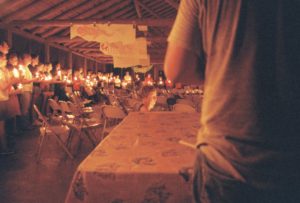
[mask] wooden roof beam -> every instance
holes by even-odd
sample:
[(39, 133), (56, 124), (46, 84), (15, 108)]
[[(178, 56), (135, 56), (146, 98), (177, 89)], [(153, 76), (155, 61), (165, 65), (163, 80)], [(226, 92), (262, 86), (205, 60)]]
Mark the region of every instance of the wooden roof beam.
[(96, 48), (86, 47), (73, 47), (73, 49), (81, 51), (100, 51), (100, 48)]
[[(113, 0), (98, 4), (95, 5), (91, 3), (94, 3), (90, 1), (89, 2), (85, 4), (85, 6), (89, 6), (93, 5), (93, 7), (91, 8), (85, 9), (85, 11), (79, 13), (81, 14), (76, 15), (68, 16), (72, 18), (70, 19), (75, 19), (80, 20), (89, 19), (89, 15), (90, 17), (95, 11), (98, 12), (103, 10), (109, 8), (114, 7), (114, 3), (117, 3), (121, 0), (111, 1)], [(53, 32), (52, 29), (51, 31)], [(68, 14), (67, 12), (66, 14)], [(59, 27), (58, 29), (60, 29)], [(101, 7), (101, 10), (100, 9)]]
[(32, 34), (19, 29), (15, 28), (10, 25), (3, 23), (0, 22), (0, 28), (9, 29), (14, 33), (21, 35), (26, 38), (33, 40), (35, 40), (41, 43), (48, 43), (50, 46), (55, 47), (62, 50), (70, 52), (92, 60), (96, 60), (96, 59), (91, 57), (88, 55), (86, 55), (79, 53), (76, 51), (72, 49), (70, 49), (64, 46), (51, 42), (50, 42), (46, 39), (42, 38)]
[(33, 0), (29, 0), (17, 1), (6, 0), (3, 2), (4, 1), (0, 1), (1, 2), (0, 5), (0, 13), (2, 13), (8, 10), (12, 10), (13, 8), (17, 8), (21, 6), (19, 5), (23, 5), (25, 3), (26, 5), (29, 1), (29, 3)]
[(120, 0), (115, 1), (109, 0), (111, 1), (106, 1), (103, 3), (99, 3), (95, 5), (90, 9), (86, 11), (81, 13), (78, 15), (72, 18), (81, 19), (85, 19), (90, 17), (90, 16), (102, 11), (106, 11), (104, 10), (107, 9), (111, 7), (116, 3), (120, 3)]
[[(122, 8), (128, 4), (127, 0), (120, 3), (120, 0), (111, 0), (106, 2), (105, 2), (99, 6), (99, 4), (95, 5), (94, 7), (83, 12), (78, 15), (74, 16), (72, 16), (72, 19), (82, 19), (80, 20), (93, 18), (97, 19), (102, 18), (104, 18), (102, 17), (110, 13), (116, 9)], [(51, 29), (41, 34), (44, 37), (49, 37), (56, 34), (65, 28), (58, 27), (58, 28)], [(64, 33), (65, 32), (68, 32), (69, 29), (65, 29)], [(99, 11), (101, 14), (100, 18), (99, 15)], [(100, 7), (101, 5), (101, 9), (99, 9)], [(96, 11), (95, 9), (96, 7)]]
[(107, 18), (114, 19), (125, 19), (127, 18), (123, 18), (120, 16), (125, 15), (131, 12), (134, 12), (134, 10), (131, 5), (128, 5), (123, 7), (122, 8), (115, 12), (110, 14), (111, 15), (107, 15)]
[[(63, 43), (68, 42), (80, 42), (85, 41), (85, 40), (79, 37), (76, 37), (72, 39), (69, 38), (71, 37), (65, 36), (63, 37), (50, 37), (46, 39), (49, 42)], [(156, 37), (147, 37), (147, 41), (159, 43), (157, 42), (167, 42), (167, 37), (163, 37), (157, 36), (158, 37), (154, 36)]]
[(141, 19), (142, 17), (142, 12), (138, 3), (138, 0), (133, 0), (134, 5), (138, 18)]
[[(76, 4), (76, 5), (71, 7), (59, 14), (54, 16), (52, 19), (58, 20), (59, 19), (65, 19), (77, 17), (78, 13), (82, 12), (81, 10), (85, 8), (86, 8), (87, 3), (94, 3), (88, 0), (84, 0), (86, 1), (82, 1), (76, 2), (80, 4)], [(34, 34), (43, 32), (46, 29), (43, 27), (39, 27), (33, 30), (32, 31)], [(45, 32), (47, 32), (51, 31), (51, 29), (49, 29)]]
[(68, 27), (72, 25), (73, 24), (126, 24), (145, 25), (149, 26), (166, 27), (171, 27), (174, 21), (173, 17), (169, 19), (89, 19), (81, 20), (83, 19), (63, 20), (19, 20), (13, 21), (9, 24), (13, 26), (26, 25), (40, 26), (49, 27)]
[(122, 0), (121, 2), (114, 0), (116, 1), (112, 1), (112, 0), (111, 1), (116, 4), (114, 4), (108, 8), (95, 14), (91, 15), (90, 15), (84, 19), (103, 19), (107, 18), (107, 16), (113, 13), (114, 13), (120, 9), (122, 9), (124, 7), (128, 6), (130, 3), (130, 1), (126, 0), (127, 1)]
[(177, 10), (178, 10), (179, 5), (177, 4), (179, 3), (177, 3), (172, 0), (165, 0), (165, 2)]
[[(50, 8), (45, 11), (39, 13), (31, 17), (30, 20), (38, 19), (42, 20), (43, 19), (49, 18), (49, 15), (51, 19), (51, 14), (56, 13), (60, 11), (61, 11), (62, 8), (66, 8), (67, 7), (68, 9), (69, 4), (73, 3), (74, 5), (74, 2), (72, 1), (67, 1), (63, 0), (63, 1), (57, 4), (56, 4)], [(23, 25), (19, 26), (23, 29), (28, 28), (26, 29), (30, 29), (34, 26), (33, 25), (29, 26)]]
[(33, 1), (28, 4), (27, 4), (24, 6), (15, 11), (10, 13), (7, 15), (2, 17), (2, 20), (6, 23), (10, 22), (11, 21), (17, 16), (24, 14), (29, 11), (28, 10), (28, 9), (32, 9), (33, 5), (41, 3), (44, 3), (38, 0), (35, 0)]
[(149, 7), (144, 4), (138, 1), (139, 2), (137, 2), (139, 6), (143, 8), (145, 10), (152, 15), (157, 18), (160, 18), (160, 15), (159, 15), (155, 12), (149, 8), (147, 8)]

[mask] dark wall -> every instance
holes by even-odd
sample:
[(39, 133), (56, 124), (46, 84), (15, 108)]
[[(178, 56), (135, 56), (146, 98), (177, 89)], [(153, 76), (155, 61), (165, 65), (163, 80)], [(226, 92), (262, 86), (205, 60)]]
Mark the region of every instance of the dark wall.
[(6, 34), (7, 34), (6, 30), (0, 29), (0, 40), (6, 40)]
[(74, 54), (72, 55), (73, 69), (73, 70), (77, 70), (84, 67), (84, 58), (78, 55)]
[(91, 60), (87, 60), (87, 71), (90, 71), (95, 72), (97, 63), (96, 62)]
[(40, 61), (43, 63), (45, 60), (45, 49), (44, 44), (37, 42), (38, 41), (28, 39), (20, 35), (14, 34), (12, 36), (12, 44), (11, 51), (16, 53), (19, 55), (26, 53), (38, 55), (40, 56)]
[(68, 52), (65, 51), (57, 48), (53, 47), (50, 46), (50, 62), (55, 65), (55, 64), (60, 63), (62, 68), (63, 69), (67, 69), (69, 68), (68, 59)]

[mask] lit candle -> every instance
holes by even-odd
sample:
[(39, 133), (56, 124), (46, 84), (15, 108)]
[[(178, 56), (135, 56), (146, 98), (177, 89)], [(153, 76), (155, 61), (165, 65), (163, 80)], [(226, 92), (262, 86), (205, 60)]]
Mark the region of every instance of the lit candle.
[(126, 87), (128, 83), (125, 81), (124, 80), (121, 84), (123, 88), (127, 88)]
[(150, 86), (154, 85), (153, 84), (153, 82), (151, 81), (147, 81), (147, 84)]
[(17, 87), (18, 89), (22, 89), (23, 87), (23, 86), (20, 82)]
[(25, 76), (25, 69), (23, 65), (19, 65), (19, 71), (20, 71), (22, 76)]
[(46, 76), (45, 80), (47, 81), (52, 80), (52, 76), (51, 75), (47, 75), (49, 76)]
[(19, 72), (15, 67), (13, 70), (13, 75), (15, 78), (19, 78), (20, 74), (19, 76)]

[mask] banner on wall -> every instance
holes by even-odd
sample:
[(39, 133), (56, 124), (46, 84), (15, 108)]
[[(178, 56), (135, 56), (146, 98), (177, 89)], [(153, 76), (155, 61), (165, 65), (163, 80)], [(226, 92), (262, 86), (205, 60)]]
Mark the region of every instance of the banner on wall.
[(127, 43), (125, 44), (121, 42), (105, 43), (101, 43), (100, 46), (100, 52), (101, 50), (104, 54), (114, 56), (121, 56), (123, 57), (128, 56), (130, 57), (135, 56), (139, 56), (139, 58), (147, 58), (147, 42), (146, 38), (136, 38), (134, 42), (132, 43)]
[(124, 44), (130, 43), (134, 43), (136, 38), (136, 31), (133, 26), (134, 25), (114, 24), (98, 24), (86, 25), (74, 24), (76, 25), (72, 25), (70, 29), (70, 33), (71, 39), (78, 36), (88, 41), (106, 42), (110, 43), (117, 42), (121, 42)]
[[(110, 25), (106, 24), (96, 24), (92, 25), (71, 25), (71, 39), (78, 36), (88, 41), (96, 41), (100, 43), (100, 51), (107, 55), (113, 56), (114, 67), (130, 67), (139, 65), (148, 67), (150, 64), (150, 57), (147, 53), (147, 42), (146, 38), (141, 37), (136, 39), (136, 31), (133, 25), (115, 24)], [(145, 31), (147, 30), (147, 26), (139, 28)]]

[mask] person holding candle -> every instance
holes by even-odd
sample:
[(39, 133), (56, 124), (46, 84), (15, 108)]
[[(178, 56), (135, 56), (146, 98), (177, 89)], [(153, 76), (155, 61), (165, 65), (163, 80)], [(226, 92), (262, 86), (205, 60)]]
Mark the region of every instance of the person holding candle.
[[(41, 98), (42, 102), (41, 109), (42, 113), (46, 114), (48, 110), (47, 107), (47, 103), (48, 99), (54, 95), (54, 87), (48, 83), (44, 82), (43, 81), (40, 85), (40, 86), (42, 93)], [(43, 68), (42, 73), (43, 77), (42, 77), (44, 81), (50, 81), (52, 80), (52, 76), (53, 68), (51, 63), (45, 63)]]
[(115, 88), (120, 89), (121, 87), (121, 80), (119, 76), (120, 75), (117, 75), (114, 81), (115, 85)]
[[(22, 89), (19, 89), (17, 85), (12, 85), (11, 88), (9, 95), (9, 101), (7, 107), (8, 113), (8, 117), (6, 121), (6, 130), (8, 133), (8, 138), (13, 139), (14, 139), (12, 135), (17, 134), (16, 121), (16, 117), (21, 115), (20, 106), (17, 94), (21, 94)], [(8, 70), (10, 80), (15, 78), (21, 80), (21, 78), (18, 69), (17, 70), (18, 64), (18, 58), (16, 54), (11, 52), (8, 56), (7, 70)]]
[(55, 66), (54, 72), (53, 76), (54, 75), (56, 79), (57, 80), (61, 81), (62, 79), (62, 70), (60, 62), (59, 64), (58, 62)]
[(132, 80), (132, 78), (129, 72), (130, 71), (126, 71), (126, 73), (124, 77), (124, 80), (129, 84), (131, 84)]
[(7, 63), (6, 54), (0, 52), (0, 153), (1, 155), (10, 154), (14, 152), (10, 150), (9, 150), (7, 145), (5, 131), (5, 121), (9, 116), (8, 106), (9, 98), (9, 93), (12, 86), (13, 85), (21, 81), (17, 78), (9, 78), (9, 73), (7, 69), (6, 68)]
[(4, 54), (5, 55), (7, 55), (9, 51), (9, 47), (6, 41), (2, 40), (0, 40), (0, 52)]
[[(30, 111), (30, 120), (32, 123), (36, 120), (35, 115), (33, 108), (34, 103), (39, 109), (41, 109), (42, 101), (41, 101), (42, 99), (40, 83), (33, 83), (32, 95), (30, 107), (29, 113)], [(39, 80), (39, 71), (42, 65), (39, 60), (39, 56), (35, 54), (32, 54), (31, 57), (31, 63), (29, 66), (29, 68), (35, 80)]]
[(32, 128), (30, 124), (30, 109), (32, 97), (33, 85), (33, 81), (36, 79), (33, 79), (32, 74), (29, 68), (30, 63), (31, 65), (32, 60), (31, 55), (26, 53), (24, 54), (23, 54), (21, 58), (21, 62), (19, 66), (21, 73), (24, 78), (22, 81), (23, 85), (22, 92), (19, 96), (19, 98), (21, 110), (20, 125), (22, 130), (31, 130)]
[(153, 84), (153, 80), (151, 74), (147, 74), (147, 76), (144, 81), (144, 85), (152, 86)]

